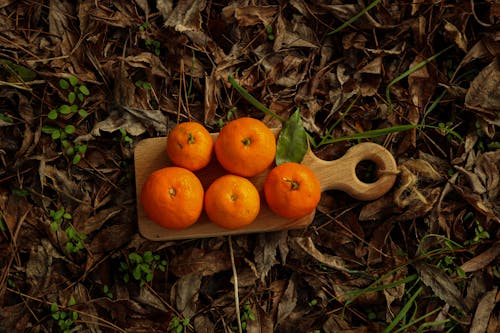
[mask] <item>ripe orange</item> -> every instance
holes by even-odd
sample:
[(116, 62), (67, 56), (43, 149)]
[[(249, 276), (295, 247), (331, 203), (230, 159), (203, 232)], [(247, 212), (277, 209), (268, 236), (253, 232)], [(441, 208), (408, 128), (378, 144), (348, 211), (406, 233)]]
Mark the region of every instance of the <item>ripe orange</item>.
[(169, 158), (175, 165), (186, 168), (192, 171), (196, 171), (201, 169), (207, 165), (211, 159), (213, 148), (213, 140), (207, 129), (201, 124), (194, 122), (184, 122), (176, 125), (168, 135), (166, 151)]
[(274, 135), (268, 127), (261, 121), (253, 118), (245, 117), (231, 121), (222, 128), (215, 142), (215, 151), (217, 159), (224, 169), (234, 174), (246, 177), (254, 176), (262, 172), (272, 164), (276, 153), (276, 140)]
[(204, 201), (205, 205), (205, 210), (210, 220), (217, 225), (227, 229), (235, 229), (243, 227), (253, 222), (259, 213), (260, 207), (260, 198), (257, 190), (253, 184), (247, 179), (236, 175), (228, 174), (216, 179), (209, 187), (206, 192)]
[(142, 187), (141, 200), (146, 215), (153, 221), (163, 227), (171, 229), (180, 229), (185, 228), (195, 223), (201, 214), (203, 207), (204, 190), (200, 181), (195, 174), (185, 168), (177, 167), (167, 167), (158, 170), (150, 174)]
[(295, 219), (303, 217), (314, 211), (319, 202), (321, 194), (320, 184), (317, 177), (310, 168), (304, 165), (292, 162), (287, 162), (277, 166), (270, 171), (264, 183), (264, 193), (266, 201), (270, 209), (275, 213), (283, 217), (290, 219)]

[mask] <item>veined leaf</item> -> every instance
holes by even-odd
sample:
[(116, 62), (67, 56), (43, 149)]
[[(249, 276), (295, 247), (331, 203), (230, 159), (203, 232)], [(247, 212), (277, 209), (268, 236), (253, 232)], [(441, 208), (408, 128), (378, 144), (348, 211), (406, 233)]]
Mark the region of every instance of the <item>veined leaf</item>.
[(293, 162), (300, 163), (306, 153), (308, 147), (306, 131), (305, 130), (300, 115), (299, 108), (290, 117), (290, 118), (284, 122), (284, 126), (279, 135), (277, 144), (276, 161), (277, 165), (287, 162)]

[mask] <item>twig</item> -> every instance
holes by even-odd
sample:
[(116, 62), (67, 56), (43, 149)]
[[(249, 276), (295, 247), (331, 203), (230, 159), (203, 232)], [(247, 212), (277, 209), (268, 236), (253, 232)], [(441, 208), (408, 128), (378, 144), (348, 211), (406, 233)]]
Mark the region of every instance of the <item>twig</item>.
[(235, 264), (234, 255), (231, 236), (229, 236), (228, 239), (230, 254), (231, 263), (233, 272), (235, 300), (236, 315), (237, 319), (238, 327), (238, 333), (242, 333), (242, 327), (240, 315), (239, 301), (237, 273)]

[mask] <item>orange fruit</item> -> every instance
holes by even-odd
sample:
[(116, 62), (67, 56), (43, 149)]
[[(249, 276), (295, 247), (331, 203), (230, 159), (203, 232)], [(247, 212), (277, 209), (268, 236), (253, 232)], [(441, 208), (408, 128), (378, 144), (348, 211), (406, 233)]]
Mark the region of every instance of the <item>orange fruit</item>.
[(223, 168), (231, 173), (246, 177), (254, 176), (262, 172), (269, 167), (275, 158), (276, 150), (276, 140), (274, 135), (268, 127), (261, 121), (253, 118), (245, 117), (228, 122), (221, 130), (215, 142), (215, 152), (217, 159)]
[(168, 135), (166, 151), (169, 158), (175, 165), (186, 168), (192, 171), (196, 171), (202, 169), (210, 162), (214, 145), (212, 137), (206, 128), (201, 124), (194, 122), (184, 122), (176, 125)]
[(170, 229), (180, 229), (185, 228), (195, 223), (200, 216), (203, 209), (204, 190), (200, 181), (194, 173), (184, 168), (178, 167), (166, 167), (153, 172), (147, 178), (142, 188), (141, 195), (141, 202), (147, 216), (154, 222), (163, 227)]
[(270, 209), (276, 214), (289, 219), (295, 219), (303, 217), (314, 211), (319, 202), (321, 194), (320, 184), (318, 178), (310, 168), (302, 164), (291, 162), (287, 162), (277, 166), (270, 171), (266, 178), (264, 185), (264, 191), (265, 199)]
[(248, 225), (254, 221), (258, 214), (260, 209), (260, 199), (258, 191), (252, 183), (247, 179), (236, 175), (229, 174), (217, 178), (209, 187), (206, 192), (204, 202), (205, 206), (205, 210), (210, 220), (217, 225), (227, 229), (236, 229)]

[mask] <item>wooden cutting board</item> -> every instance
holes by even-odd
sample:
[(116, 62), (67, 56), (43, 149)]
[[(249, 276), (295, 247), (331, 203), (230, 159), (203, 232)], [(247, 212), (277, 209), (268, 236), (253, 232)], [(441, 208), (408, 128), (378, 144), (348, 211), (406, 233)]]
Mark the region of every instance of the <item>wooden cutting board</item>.
[[(204, 212), (197, 223), (187, 228), (179, 230), (165, 229), (147, 218), (140, 202), (141, 189), (149, 174), (156, 170), (172, 165), (166, 154), (166, 137), (159, 137), (146, 139), (139, 142), (135, 149), (134, 155), (138, 225), (141, 235), (150, 240), (158, 241), (188, 239), (274, 231), (306, 227), (311, 223), (314, 217), (314, 212), (304, 217), (297, 219), (285, 219), (274, 214), (267, 206), (263, 197), (262, 189), (268, 171), (250, 178), (261, 194), (261, 210), (256, 220), (251, 224), (243, 228), (235, 230), (230, 230), (219, 227), (209, 221)], [(334, 189), (344, 191), (354, 198), (360, 200), (373, 200), (379, 198), (390, 190), (396, 180), (397, 166), (392, 154), (382, 146), (374, 143), (361, 143), (350, 148), (345, 155), (335, 161), (325, 161), (318, 158), (309, 149), (302, 162), (313, 170), (320, 181), (322, 191)], [(205, 168), (195, 173), (199, 178), (205, 189), (217, 178), (226, 173), (213, 156), (212, 162)], [(377, 167), (377, 180), (372, 183), (365, 183), (359, 180), (355, 171), (356, 167), (360, 162), (366, 160), (374, 162)], [(215, 139), (219, 133), (215, 133), (211, 135)]]

